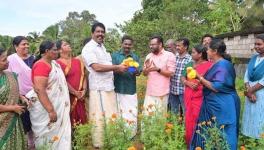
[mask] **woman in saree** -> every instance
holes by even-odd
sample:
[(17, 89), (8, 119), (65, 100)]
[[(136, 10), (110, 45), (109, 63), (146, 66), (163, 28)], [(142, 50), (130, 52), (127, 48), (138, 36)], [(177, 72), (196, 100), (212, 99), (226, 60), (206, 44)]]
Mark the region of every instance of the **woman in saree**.
[(192, 138), (192, 141), (190, 147), (192, 150), (198, 147), (204, 149), (206, 142), (203, 136), (208, 136), (205, 131), (209, 128), (214, 126), (213, 123), (223, 131), (222, 137), (226, 140), (228, 148), (232, 150), (236, 150), (237, 148), (238, 132), (239, 120), (240, 104), (240, 100), (237, 94), (235, 87), (235, 80), (236, 76), (234, 68), (230, 57), (226, 52), (226, 46), (223, 41), (218, 39), (214, 39), (209, 45), (209, 49), (207, 51), (208, 57), (213, 63), (212, 67), (205, 73), (204, 77), (198, 74), (197, 73), (197, 78), (204, 87), (203, 92), (203, 101), (200, 112), (198, 120), (198, 124), (196, 126), (196, 130)]
[[(212, 62), (208, 62), (207, 59), (207, 49), (205, 46), (201, 45), (197, 45), (192, 49), (192, 53), (191, 53), (193, 61), (187, 64), (184, 70), (183, 70), (181, 79), (183, 84), (185, 85), (184, 96), (184, 101), (186, 110), (185, 115), (185, 137), (187, 145), (189, 145), (191, 141), (191, 138), (195, 129), (197, 120), (199, 116), (201, 106), (203, 97), (203, 85), (199, 83), (198, 79), (193, 79), (187, 76), (187, 68), (192, 67), (196, 72), (202, 76), (205, 74), (212, 65)], [(190, 74), (192, 70), (188, 70), (189, 75)]]
[(19, 105), (19, 91), (16, 76), (13, 72), (4, 71), (8, 66), (7, 56), (7, 52), (0, 48), (0, 149), (3, 150), (26, 150), (27, 148), (27, 143), (26, 145), (24, 134), (22, 122), (20, 117), (18, 116), (21, 115), (25, 110), (25, 106)]
[[(16, 36), (13, 40), (13, 45), (16, 51), (16, 53), (12, 54), (7, 58), (9, 63), (8, 70), (17, 74), (18, 82), (19, 87), (20, 99), (24, 101), (29, 105), (30, 105), (29, 101), (25, 97), (26, 93), (28, 93), (33, 87), (33, 85), (31, 79), (31, 69), (35, 58), (34, 56), (29, 54), (29, 43), (26, 37), (22, 36)], [(28, 110), (26, 110), (21, 116), (25, 133), (27, 133), (27, 136), (29, 149), (34, 149), (33, 134), (32, 130), (31, 129), (31, 124)]]
[(56, 44), (57, 48), (60, 52), (60, 57), (57, 61), (57, 63), (59, 63), (61, 67), (64, 72), (68, 85), (70, 96), (71, 107), (70, 116), (72, 127), (73, 127), (78, 124), (83, 124), (87, 122), (86, 110), (85, 105), (85, 96), (87, 89), (87, 83), (86, 81), (87, 79), (85, 75), (85, 70), (83, 62), (79, 59), (75, 58), (72, 58), (71, 49), (69, 43), (63, 40), (59, 40)]
[(57, 64), (55, 60), (58, 56), (58, 51), (54, 42), (49, 41), (45, 41), (40, 44), (39, 51), (40, 53), (33, 66), (32, 71), (32, 78), (34, 89), (29, 92), (26, 96), (32, 101), (32, 107), (29, 109), (30, 113), (30, 117), (32, 125), (32, 129), (36, 138), (35, 142), (36, 148), (41, 147), (44, 145), (49, 145), (52, 150), (71, 150), (71, 126), (69, 112), (70, 114), (70, 101), (68, 89), (66, 80), (63, 72), (59, 64)]
[(246, 89), (245, 94), (246, 95), (242, 124), (242, 133), (246, 136), (256, 139), (260, 139), (263, 135), (264, 131), (264, 116), (263, 112), (264, 104), (264, 98), (263, 100), (264, 94), (264, 60), (264, 35), (258, 35), (256, 38), (255, 45), (255, 49), (258, 54), (255, 55), (250, 59), (247, 70), (245, 74), (244, 80)]

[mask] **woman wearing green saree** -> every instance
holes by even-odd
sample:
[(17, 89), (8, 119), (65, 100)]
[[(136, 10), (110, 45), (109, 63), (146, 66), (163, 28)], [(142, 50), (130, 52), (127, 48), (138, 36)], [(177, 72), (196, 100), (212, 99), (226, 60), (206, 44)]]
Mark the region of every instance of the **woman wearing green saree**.
[(3, 150), (26, 150), (26, 144), (27, 146), (24, 136), (22, 122), (20, 119), (19, 115), (24, 112), (24, 107), (26, 106), (22, 106), (18, 104), (19, 100), (19, 93), (18, 86), (15, 74), (14, 74), (10, 72), (4, 71), (8, 66), (7, 56), (7, 52), (0, 48), (0, 149)]

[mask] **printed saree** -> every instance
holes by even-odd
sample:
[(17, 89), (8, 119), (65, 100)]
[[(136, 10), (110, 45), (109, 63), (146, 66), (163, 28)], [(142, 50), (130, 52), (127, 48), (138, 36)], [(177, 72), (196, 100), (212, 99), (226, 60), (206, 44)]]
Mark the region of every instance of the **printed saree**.
[[(20, 118), (17, 113), (11, 112), (3, 112), (1, 113), (0, 114), (0, 149), (3, 150), (25, 150), (27, 149), (26, 145), (27, 147), (26, 141), (24, 137), (24, 133), (22, 123)], [(3, 105), (10, 105), (18, 103), (19, 97), (19, 91), (17, 82), (14, 74), (10, 72), (4, 72), (4, 73), (0, 78), (0, 104)]]

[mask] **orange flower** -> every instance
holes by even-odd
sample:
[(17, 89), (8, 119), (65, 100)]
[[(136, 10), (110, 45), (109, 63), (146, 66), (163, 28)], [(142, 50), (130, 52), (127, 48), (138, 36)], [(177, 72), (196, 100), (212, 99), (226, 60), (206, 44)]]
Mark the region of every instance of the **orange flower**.
[(240, 150), (246, 150), (246, 148), (243, 144), (240, 148)]
[(200, 147), (196, 147), (195, 150), (202, 150), (202, 148)]
[(171, 129), (167, 129), (164, 131), (168, 134), (170, 134), (172, 130)]
[(57, 136), (53, 136), (52, 138), (52, 142), (58, 141), (59, 139), (59, 137)]
[(173, 124), (171, 123), (166, 123), (166, 128), (168, 129), (172, 129), (173, 128)]
[(112, 119), (116, 119), (117, 118), (117, 114), (113, 113), (112, 115)]
[(132, 146), (127, 149), (128, 150), (138, 150), (133, 146)]

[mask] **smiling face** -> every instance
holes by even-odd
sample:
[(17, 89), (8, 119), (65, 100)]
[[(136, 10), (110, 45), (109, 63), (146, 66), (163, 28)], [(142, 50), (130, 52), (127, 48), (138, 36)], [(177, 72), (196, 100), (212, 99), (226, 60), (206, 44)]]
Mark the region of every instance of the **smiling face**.
[(122, 49), (123, 47), (124, 52), (130, 52), (131, 48), (132, 50), (133, 44), (132, 40), (127, 39), (125, 40), (124, 40), (122, 44)]
[(153, 53), (157, 54), (160, 50), (162, 48), (162, 44), (160, 42), (159, 43), (157, 38), (156, 38), (152, 39), (151, 38), (149, 45), (150, 48), (152, 53)]
[(8, 68), (8, 63), (7, 56), (7, 52), (6, 51), (4, 52), (0, 55), (0, 71), (2, 71)]
[(94, 29), (96, 30), (92, 33), (92, 39), (99, 44), (102, 44), (104, 40), (105, 34), (105, 30), (102, 28), (98, 26)]
[(19, 54), (17, 55), (24, 56), (28, 55), (29, 51), (29, 44), (27, 40), (23, 40), (17, 45), (15, 45), (16, 52)]

